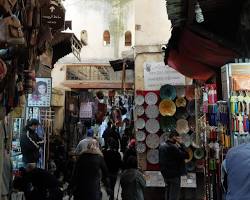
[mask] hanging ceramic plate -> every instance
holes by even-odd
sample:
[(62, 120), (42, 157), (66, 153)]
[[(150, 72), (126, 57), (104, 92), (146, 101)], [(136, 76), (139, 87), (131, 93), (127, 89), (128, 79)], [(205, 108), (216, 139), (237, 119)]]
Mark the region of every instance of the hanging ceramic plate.
[(203, 169), (205, 164), (203, 159), (199, 160), (196, 160), (196, 168), (199, 169)]
[(166, 141), (167, 141), (168, 138), (170, 133), (163, 133), (160, 137), (160, 144)]
[(149, 134), (146, 138), (146, 143), (149, 148), (154, 149), (158, 147), (160, 142), (160, 139), (158, 135), (153, 133)]
[(201, 148), (197, 148), (196, 150), (195, 148), (194, 155), (195, 159), (199, 160), (203, 158), (205, 155), (205, 153), (203, 149)]
[(184, 119), (179, 119), (176, 124), (176, 131), (180, 134), (184, 134), (188, 133), (190, 129), (189, 130), (188, 121)]
[(165, 99), (174, 100), (176, 97), (176, 90), (174, 86), (167, 84), (162, 86), (161, 85), (160, 91), (160, 95), (161, 99)]
[(144, 113), (144, 107), (141, 105), (136, 105), (135, 110), (135, 114), (138, 116), (142, 116)]
[(145, 143), (141, 142), (138, 142), (136, 145), (136, 151), (139, 153), (144, 153), (146, 151), (146, 147)]
[(152, 118), (157, 118), (159, 114), (159, 111), (158, 106), (154, 105), (148, 105), (145, 111), (146, 116), (151, 119)]
[(193, 117), (194, 115), (195, 117), (195, 100), (192, 100), (188, 102), (187, 109), (188, 114)]
[(140, 118), (138, 118), (135, 122), (135, 127), (138, 129), (143, 129), (145, 127), (145, 123), (144, 119)]
[(170, 132), (174, 130), (176, 130), (176, 119), (173, 117), (165, 117), (161, 116), (160, 120), (160, 124), (161, 130), (163, 130), (165, 132)]
[(192, 143), (191, 138), (189, 134), (185, 134), (181, 135), (181, 136), (183, 143), (187, 148), (190, 147), (191, 143)]
[(140, 95), (138, 95), (134, 98), (136, 99), (134, 100), (136, 105), (143, 105), (144, 101), (144, 96)]
[(195, 97), (195, 87), (191, 85), (190, 86), (186, 86), (185, 91), (185, 93), (186, 99), (190, 101), (194, 99)]
[(145, 97), (145, 102), (149, 105), (155, 105), (158, 101), (158, 97), (155, 93), (151, 92), (148, 92)]
[(186, 105), (187, 103), (185, 98), (183, 97), (178, 97), (175, 102), (177, 108), (180, 107), (186, 107)]
[(159, 151), (155, 149), (152, 149), (148, 151), (147, 154), (147, 161), (151, 164), (158, 164), (159, 162)]
[(175, 103), (171, 100), (164, 100), (162, 101), (161, 101), (159, 106), (159, 110), (162, 116), (172, 116), (174, 115), (176, 111), (176, 107)]
[(135, 133), (136, 137), (136, 140), (140, 142), (140, 141), (144, 141), (146, 137), (146, 135), (144, 131), (136, 131), (136, 135)]
[(190, 162), (193, 158), (193, 152), (191, 148), (188, 148), (187, 151), (189, 155), (189, 158), (185, 160), (186, 163)]
[(185, 86), (178, 86), (174, 87), (176, 88), (176, 93), (177, 97), (185, 97)]
[(187, 163), (186, 164), (186, 168), (188, 172), (191, 172), (195, 170), (195, 162), (191, 161)]
[(187, 119), (189, 115), (187, 112), (186, 108), (184, 107), (181, 107), (177, 108), (175, 115), (175, 118), (178, 119)]
[(147, 119), (146, 126), (145, 125), (147, 132), (152, 133), (157, 133), (159, 131), (160, 127), (159, 122), (155, 119), (149, 119), (148, 121)]

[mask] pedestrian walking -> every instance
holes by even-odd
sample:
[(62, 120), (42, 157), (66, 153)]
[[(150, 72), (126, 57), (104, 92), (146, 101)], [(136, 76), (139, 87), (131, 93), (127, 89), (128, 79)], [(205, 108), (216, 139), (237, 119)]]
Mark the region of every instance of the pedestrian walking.
[(137, 165), (137, 158), (134, 156), (130, 156), (127, 160), (126, 167), (127, 165), (127, 168), (123, 173), (121, 176), (120, 184), (121, 184), (122, 191), (121, 196), (122, 196), (122, 200), (144, 200), (144, 190), (146, 186), (146, 182), (142, 173), (138, 170)]
[(26, 164), (31, 163), (38, 163), (39, 161), (40, 155), (39, 150), (40, 148), (44, 143), (43, 139), (38, 136), (36, 132), (36, 130), (39, 124), (39, 121), (36, 119), (31, 119), (27, 124), (20, 138), (20, 142), (21, 150), (23, 158), (23, 162)]
[(128, 150), (127, 148), (126, 150), (123, 157), (123, 166), (124, 164), (123, 168), (126, 169), (127, 169), (127, 166), (126, 166), (128, 158), (131, 156), (133, 156), (137, 157), (137, 153), (135, 148), (136, 142), (136, 141), (137, 140), (133, 139), (131, 140), (130, 141), (128, 146)]
[(181, 186), (180, 188), (180, 177), (186, 173), (185, 166), (185, 160), (189, 157), (188, 153), (185, 149), (185, 147), (182, 143), (180, 136), (177, 132), (173, 131), (175, 132), (170, 133), (169, 137), (167, 141), (160, 144), (159, 151), (159, 157), (160, 169), (166, 185), (165, 200), (179, 200)]
[(108, 170), (108, 174), (110, 181), (110, 185), (111, 191), (110, 200), (114, 200), (114, 192), (116, 183), (119, 170), (122, 166), (121, 154), (117, 151), (117, 145), (115, 140), (111, 138), (109, 141), (107, 151), (105, 148), (103, 151), (104, 159), (107, 165)]
[(236, 147), (234, 147), (229, 150), (223, 163), (223, 169), (226, 174), (226, 181), (224, 178), (225, 183), (224, 184), (226, 190), (226, 200), (246, 200), (250, 199), (250, 180), (249, 182), (250, 172), (249, 170), (250, 166), (250, 145), (249, 143), (247, 144), (242, 144)]
[(70, 188), (74, 197), (74, 200), (101, 200), (102, 196), (100, 182), (103, 182), (106, 189), (108, 195), (112, 194), (111, 193), (108, 176), (108, 170), (104, 160), (103, 155), (99, 148), (98, 143), (95, 139), (89, 141), (87, 146), (87, 150), (82, 152), (77, 161), (75, 167), (70, 185)]

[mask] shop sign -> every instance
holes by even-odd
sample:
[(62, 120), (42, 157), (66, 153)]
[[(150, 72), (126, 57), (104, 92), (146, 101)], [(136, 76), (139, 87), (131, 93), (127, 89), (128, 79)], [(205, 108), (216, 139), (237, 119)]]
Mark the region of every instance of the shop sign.
[(166, 84), (177, 85), (186, 85), (186, 81), (185, 76), (181, 74), (172, 68), (169, 68), (171, 67), (165, 65), (164, 62), (145, 62), (144, 65), (144, 86), (145, 90), (160, 90), (161, 86)]
[(196, 178), (196, 174), (194, 173), (188, 173), (187, 175), (183, 176), (181, 176), (181, 187), (186, 188), (195, 188), (197, 187)]
[(52, 84), (52, 79), (50, 78), (36, 78), (36, 87), (32, 94), (29, 94), (28, 97), (28, 107), (49, 107), (51, 106), (51, 102)]
[(92, 104), (94, 103), (90, 102), (82, 102), (80, 106), (80, 118), (92, 118)]
[(146, 186), (149, 187), (165, 187), (165, 184), (164, 179), (160, 171), (144, 171), (144, 173), (146, 181)]
[(65, 10), (63, 6), (52, 0), (49, 6), (44, 6), (41, 10), (41, 21), (43, 25), (47, 25), (54, 30), (63, 29), (64, 29), (65, 19)]

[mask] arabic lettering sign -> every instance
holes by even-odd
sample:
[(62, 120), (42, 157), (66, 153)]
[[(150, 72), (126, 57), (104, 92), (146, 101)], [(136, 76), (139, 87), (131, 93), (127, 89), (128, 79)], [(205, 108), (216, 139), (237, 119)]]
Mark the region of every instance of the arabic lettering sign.
[(65, 10), (63, 6), (62, 5), (57, 3), (53, 1), (52, 0), (49, 6), (47, 6), (43, 7), (41, 11), (41, 20), (43, 25), (47, 25), (51, 28), (55, 30), (62, 29), (64, 29), (65, 17)]
[(164, 62), (145, 62), (144, 65), (144, 84), (145, 90), (160, 90), (161, 86), (166, 84), (177, 85), (184, 85), (186, 84), (185, 80), (185, 76), (181, 74), (172, 68), (169, 68), (171, 67), (165, 65)]

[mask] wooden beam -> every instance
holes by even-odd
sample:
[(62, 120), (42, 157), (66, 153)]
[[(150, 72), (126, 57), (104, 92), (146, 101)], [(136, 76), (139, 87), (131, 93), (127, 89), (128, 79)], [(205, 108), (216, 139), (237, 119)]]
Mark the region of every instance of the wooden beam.
[[(62, 84), (66, 87), (73, 89), (121, 89), (122, 87), (122, 83), (120, 82), (99, 82), (79, 81), (71, 82), (73, 81), (66, 81)], [(130, 83), (132, 82), (128, 83), (125, 83), (124, 85), (126, 89), (134, 89), (134, 83)]]

